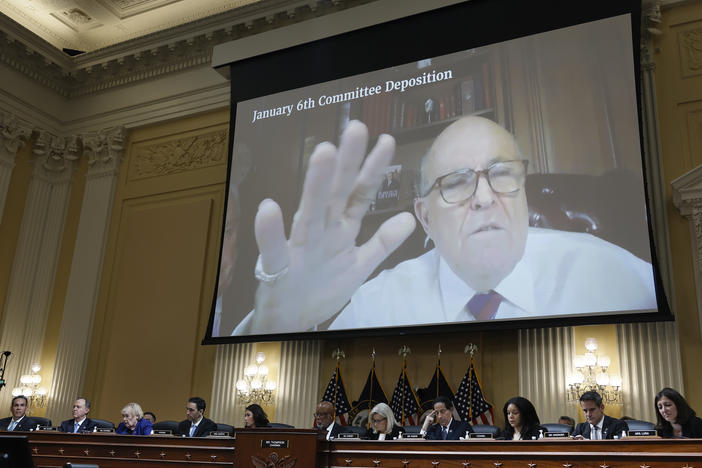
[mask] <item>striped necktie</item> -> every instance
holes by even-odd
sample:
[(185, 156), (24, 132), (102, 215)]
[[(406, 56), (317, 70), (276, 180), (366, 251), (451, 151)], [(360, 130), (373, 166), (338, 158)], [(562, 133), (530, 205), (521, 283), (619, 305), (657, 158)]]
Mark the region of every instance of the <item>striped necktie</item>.
[(471, 298), (466, 307), (471, 314), (478, 320), (490, 320), (494, 318), (496, 314), (502, 299), (501, 295), (493, 291), (486, 293), (477, 293)]
[(17, 426), (17, 422), (13, 420), (9, 425), (8, 427), (8, 431), (13, 431), (16, 426)]

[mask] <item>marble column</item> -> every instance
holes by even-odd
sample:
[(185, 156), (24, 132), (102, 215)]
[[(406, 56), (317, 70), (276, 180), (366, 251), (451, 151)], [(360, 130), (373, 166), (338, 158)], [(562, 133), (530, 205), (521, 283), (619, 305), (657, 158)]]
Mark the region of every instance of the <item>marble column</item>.
[(19, 124), (15, 116), (10, 114), (0, 113), (0, 225), (2, 222), (4, 209), (5, 205), (11, 177), (15, 164), (15, 158), (17, 153), (30, 137), (32, 132), (30, 127)]
[(93, 325), (93, 319), (98, 295), (106, 243), (108, 236), (115, 189), (124, 152), (125, 130), (121, 127), (102, 132), (81, 135), (83, 146), (83, 156), (87, 158), (88, 168), (73, 257), (63, 310), (56, 357), (49, 395), (50, 403), (46, 416), (56, 422), (69, 413), (75, 399), (82, 391)]
[[(6, 374), (7, 385), (10, 390), (19, 384), (19, 375), (29, 372), (30, 366), (40, 358), (49, 310), (71, 188), (71, 182), (77, 158), (76, 139), (59, 137), (41, 130), (33, 148), (33, 171), (28, 190), (17, 246), (15, 252), (0, 329), (0, 349), (13, 352), (9, 361)], [(11, 391), (0, 392), (0, 408), (9, 408)]]

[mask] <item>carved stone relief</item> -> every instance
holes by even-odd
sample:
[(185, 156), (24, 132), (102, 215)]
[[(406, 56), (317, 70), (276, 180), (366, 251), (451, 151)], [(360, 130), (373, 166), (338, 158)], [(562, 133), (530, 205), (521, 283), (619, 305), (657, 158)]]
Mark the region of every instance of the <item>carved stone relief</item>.
[(39, 130), (37, 139), (34, 143), (32, 151), (34, 155), (35, 171), (36, 175), (51, 183), (63, 182), (69, 179), (72, 175), (78, 159), (78, 141), (77, 136), (66, 137), (53, 135), (47, 131)]
[(31, 136), (31, 128), (19, 124), (15, 116), (11, 114), (2, 114), (0, 117), (0, 165), (4, 165), (9, 167), (13, 167), (16, 153), (26, 142)]
[(692, 76), (702, 74), (702, 27), (694, 29), (680, 32), (679, 38), (682, 72), (683, 76)]
[(191, 170), (214, 166), (226, 163), (227, 137), (228, 131), (224, 129), (195, 136), (189, 136), (149, 145), (135, 147), (129, 171), (129, 180), (135, 180), (158, 176), (169, 175)]
[(124, 150), (124, 144), (126, 133), (124, 127), (118, 127), (113, 129), (102, 131), (95, 133), (80, 135), (83, 142), (83, 155), (87, 158), (89, 167), (88, 174), (88, 178), (99, 177), (105, 175), (114, 175), (120, 165)]

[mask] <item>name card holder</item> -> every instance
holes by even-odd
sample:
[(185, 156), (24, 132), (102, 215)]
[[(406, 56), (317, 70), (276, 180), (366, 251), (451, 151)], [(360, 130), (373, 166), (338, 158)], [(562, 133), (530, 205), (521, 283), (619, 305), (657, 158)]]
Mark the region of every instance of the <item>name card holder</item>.
[(172, 430), (168, 429), (155, 429), (151, 432), (155, 435), (173, 435), (173, 434)]
[(491, 439), (495, 436), (491, 433), (469, 433), (467, 438), (474, 439)]
[(544, 437), (547, 438), (566, 438), (570, 437), (570, 433), (563, 431), (548, 431), (544, 433)]
[(95, 432), (100, 433), (114, 433), (116, 429), (112, 428), (102, 427), (97, 427), (95, 431)]
[(261, 448), (290, 448), (290, 445), (289, 440), (261, 440)]
[(637, 430), (631, 431), (631, 430), (627, 432), (627, 437), (657, 437), (657, 431), (655, 430)]
[(47, 426), (38, 426), (37, 429), (39, 431), (58, 431), (58, 429), (57, 427)]
[(401, 435), (401, 439), (405, 439), (422, 440), (424, 439), (424, 436), (420, 433), (402, 433)]
[(209, 436), (213, 437), (228, 438), (230, 437), (230, 433), (227, 431), (211, 431), (209, 434)]
[(335, 437), (338, 439), (360, 439), (360, 434), (352, 432), (346, 432), (344, 433), (340, 433)]

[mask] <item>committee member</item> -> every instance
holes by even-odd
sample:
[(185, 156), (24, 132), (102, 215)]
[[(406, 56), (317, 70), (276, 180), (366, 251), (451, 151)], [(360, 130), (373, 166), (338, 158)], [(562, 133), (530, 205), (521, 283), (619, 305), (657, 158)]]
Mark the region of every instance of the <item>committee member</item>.
[(150, 411), (145, 411), (144, 414), (144, 418), (152, 423), (152, 425), (155, 424), (157, 419), (155, 413), (154, 413)]
[(212, 432), (217, 430), (217, 424), (213, 421), (203, 416), (206, 408), (206, 404), (205, 400), (199, 397), (190, 397), (186, 405), (186, 420), (180, 422), (178, 428), (178, 434), (188, 437), (206, 437)]
[(454, 406), (451, 400), (447, 397), (443, 396), (438, 396), (433, 403), (433, 411), (426, 417), (420, 432), (427, 440), (458, 440), (467, 436), (468, 432), (472, 434), (473, 430), (469, 423), (452, 419)]
[(143, 411), (141, 407), (138, 403), (130, 402), (121, 411), (122, 422), (118, 426), (115, 432), (118, 434), (133, 435), (148, 435), (152, 434), (153, 428), (151, 422), (143, 418)]
[(702, 438), (702, 419), (696, 416), (696, 412), (692, 409), (681, 394), (672, 388), (663, 388), (655, 397), (656, 414), (657, 418), (656, 430), (661, 437), (668, 438), (676, 437), (695, 438)]
[(90, 400), (82, 397), (75, 400), (72, 411), (73, 418), (62, 422), (58, 431), (72, 433), (93, 432), (98, 425), (88, 417), (88, 413), (90, 412), (91, 404)]
[(254, 403), (249, 405), (245, 408), (244, 423), (245, 428), (259, 428), (270, 427), (270, 423), (267, 415), (263, 409), (260, 405)]
[(540, 421), (534, 406), (529, 400), (520, 396), (508, 399), (503, 408), (503, 412), (505, 424), (502, 436), (507, 440), (532, 440), (540, 438), (547, 431), (545, 427), (541, 426)]
[(332, 403), (327, 401), (320, 401), (316, 407), (314, 416), (315, 420), (315, 426), (319, 431), (324, 431), (326, 440), (330, 440), (335, 438), (342, 432), (343, 427), (335, 422), (335, 409)]
[(370, 410), (370, 426), (363, 437), (364, 439), (373, 440), (391, 440), (398, 439), (403, 431), (404, 433), (404, 428), (397, 422), (391, 409), (386, 403), (378, 403)]
[(573, 432), (575, 425), (575, 421), (572, 417), (565, 415), (559, 417), (558, 423), (561, 424), (565, 425), (570, 426), (569, 432)]
[(260, 255), (254, 273), (259, 280), (254, 309), (234, 330), (234, 334), (284, 333), (312, 329), (332, 317), (331, 329), (439, 323), (561, 315), (623, 310), (651, 310), (657, 306), (651, 265), (619, 247), (592, 235), (529, 227), (527, 202), (524, 188), (527, 164), (511, 134), (494, 122), (481, 117), (464, 117), (451, 124), (436, 138), (420, 166), (419, 192), (414, 204), (415, 216), (436, 247), (419, 257), (401, 263), (363, 284), (376, 267), (415, 230), (415, 219), (408, 213), (400, 213), (385, 221), (368, 242), (357, 247), (356, 239), (362, 220), (396, 148), (393, 138), (383, 134), (361, 166), (368, 138), (366, 126), (357, 121), (349, 123), (342, 135), (338, 150), (329, 143), (319, 144), (311, 156), (299, 207), (286, 240), (281, 208), (269, 198), (260, 203), (254, 225)]
[(13, 431), (28, 431), (34, 428), (37, 424), (34, 420), (27, 416), (26, 413), (28, 406), (28, 399), (23, 395), (19, 395), (12, 398), (10, 409), (12, 416), (0, 419), (0, 430)]
[(604, 412), (605, 406), (601, 396), (596, 392), (590, 391), (583, 393), (579, 400), (580, 405), (584, 414), (586, 421), (577, 425), (572, 435), (574, 438), (595, 440), (606, 439), (612, 439), (616, 437), (621, 437), (628, 429), (626, 422), (612, 417), (606, 416)]

